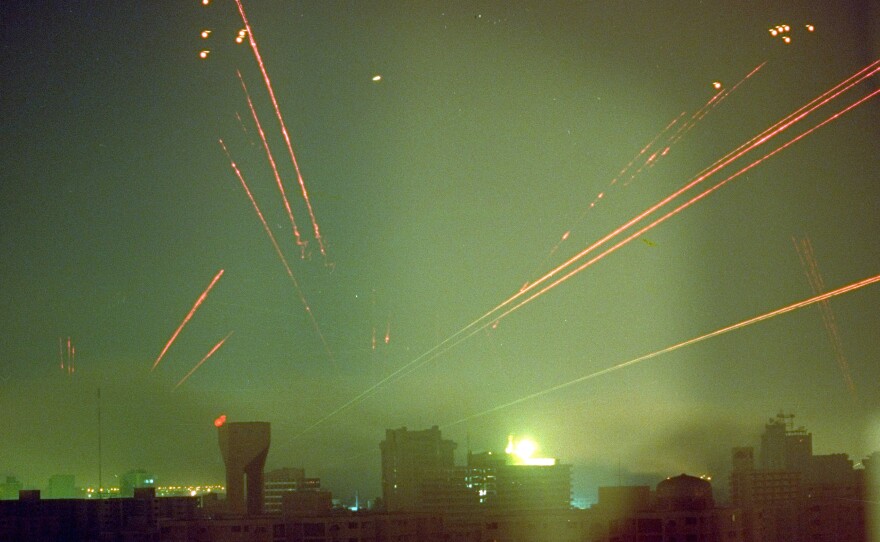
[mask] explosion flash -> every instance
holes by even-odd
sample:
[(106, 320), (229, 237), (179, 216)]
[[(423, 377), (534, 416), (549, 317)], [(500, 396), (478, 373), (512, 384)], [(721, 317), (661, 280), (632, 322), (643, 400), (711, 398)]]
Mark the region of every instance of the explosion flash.
[(266, 70), (251, 28), (240, 0), (235, 0), (239, 12), (245, 27), (245, 31), (252, 51), (262, 74), (272, 103), (293, 165), (296, 172), (302, 195), (305, 202), (312, 225), (315, 237), (318, 242), (320, 251), (326, 262), (327, 255), (325, 247), (304, 181), (299, 165), (294, 153), (288, 132), (279, 108), (270, 79)]
[(300, 248), (301, 258), (305, 258), (306, 243), (302, 241), (291, 207), (273, 156), (261, 124), (254, 107), (246, 85), (241, 75), (240, 71), (236, 70), (239, 79), (254, 121), (276, 181), (284, 206), (289, 218), (296, 244)]
[(452, 426), (549, 394), (574, 385), (648, 360), (714, 337), (752, 325), (813, 304), (824, 302), (830, 298), (856, 290), (875, 283), (880, 282), (880, 275), (876, 275), (829, 292), (812, 297), (739, 322), (665, 348), (578, 378), (528, 395), (444, 425), (443, 428)]
[(333, 354), (312, 312), (312, 310), (292, 270), (279, 246), (275, 237), (259, 207), (237, 165), (232, 159), (230, 154), (222, 139), (218, 139), (219, 143), (230, 162), (230, 165), (245, 191), (272, 245), (295, 289), (300, 300), (309, 318), (316, 333), (319, 337), (332, 364), (333, 361)]
[(413, 371), (477, 333), (492, 323), (498, 321), (616, 250), (720, 188), (730, 181), (753, 168), (827, 124), (876, 96), (880, 89), (874, 91), (842, 109), (736, 172), (717, 184), (613, 245), (596, 256), (541, 288), (499, 315), (501, 311), (523, 296), (567, 269), (594, 251), (609, 242), (692, 188), (792, 126), (853, 87), (880, 71), (878, 60), (862, 69), (779, 121), (712, 164), (686, 184), (538, 279), (533, 281), (496, 307), (409, 362), (395, 370), (299, 433), (296, 438), (316, 427), (369, 395), (376, 389)]
[(220, 348), (233, 333), (231, 332), (217, 343), (195, 366), (175, 385), (173, 389), (177, 389), (181, 385), (208, 359)]
[[(839, 330), (834, 313), (826, 299), (818, 304), (823, 323), (834, 351), (835, 359), (842, 374), (844, 381), (852, 396), (856, 399), (856, 389), (843, 348)], [(809, 284), (814, 294), (818, 294), (826, 289), (821, 275), (812, 245), (808, 236), (800, 240), (792, 238), (794, 244)]]
[(164, 347), (151, 368), (151, 372), (155, 369), (183, 328), (193, 316), (198, 308), (204, 301), (214, 286), (219, 280), (225, 271), (221, 269), (214, 277), (208, 286), (199, 297), (189, 312)]

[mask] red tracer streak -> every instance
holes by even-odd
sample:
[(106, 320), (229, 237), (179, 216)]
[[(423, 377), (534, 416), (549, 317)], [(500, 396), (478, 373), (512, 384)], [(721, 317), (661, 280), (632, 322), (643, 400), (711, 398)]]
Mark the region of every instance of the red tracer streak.
[(198, 308), (204, 301), (211, 290), (224, 273), (222, 268), (214, 277), (211, 282), (199, 297), (189, 312), (169, 340), (155, 361), (151, 369), (152, 372), (157, 366), (179, 334), (183, 328), (192, 317)]
[(315, 319), (310, 306), (298, 282), (280, 248), (259, 207), (237, 165), (232, 159), (230, 154), (222, 139), (219, 139), (219, 143), (230, 162), (230, 164), (235, 174), (245, 191), (264, 229), (272, 244), (275, 251), (281, 262), (297, 293), (299, 298), (305, 309), (315, 330), (324, 346), (329, 358), (333, 360), (332, 352), (321, 331)]
[(216, 344), (195, 366), (174, 386), (174, 390), (175, 389), (185, 382), (200, 366), (218, 350), (233, 333), (231, 332)]
[(445, 425), (442, 427), (448, 427), (528, 401), (596, 377), (601, 376), (696, 343), (726, 333), (817, 303), (821, 303), (828, 299), (875, 283), (880, 282), (880, 275), (876, 275), (829, 292), (806, 299), (719, 329), (709, 333), (684, 341), (668, 347), (575, 379), (528, 395)]
[(293, 150), (289, 135), (274, 94), (273, 88), (261, 56), (251, 27), (247, 18), (240, 0), (235, 0), (239, 12), (246, 29), (249, 43), (254, 54), (263, 77), (271, 100), (292, 162), (295, 169), (303, 197), (313, 226), (315, 237), (318, 242), (322, 256), (326, 258), (326, 251), (320, 231), (299, 166)]
[(287, 213), (292, 226), (293, 232), (297, 246), (300, 246), (301, 257), (305, 258), (305, 244), (302, 240), (291, 207), (273, 156), (270, 149), (263, 129), (256, 112), (246, 85), (239, 71), (237, 69), (236, 73), (241, 83), (250, 110), (265, 150)]

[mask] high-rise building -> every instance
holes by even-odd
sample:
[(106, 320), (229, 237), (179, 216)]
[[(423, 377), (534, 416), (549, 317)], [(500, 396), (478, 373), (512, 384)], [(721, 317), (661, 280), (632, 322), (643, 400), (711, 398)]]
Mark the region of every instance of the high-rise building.
[(514, 443), (512, 437), (505, 452), (469, 453), (467, 466), (455, 466), (453, 458), (454, 442), (442, 439), (437, 426), (423, 431), (409, 431), (405, 428), (386, 431), (386, 440), (381, 443), (382, 455), (383, 493), (387, 510), (391, 512), (406, 511), (425, 513), (441, 513), (458, 534), (466, 537), (480, 531), (481, 518), (491, 513), (496, 519), (512, 513), (525, 517), (530, 513), (566, 511), (571, 510), (571, 466), (557, 464), (556, 459), (533, 457), (538, 446), (526, 438)]
[(734, 447), (732, 451), (732, 470), (735, 472), (743, 472), (755, 470), (754, 448), (750, 447)]
[(779, 413), (774, 419), (770, 419), (761, 438), (761, 453), (760, 458), (762, 470), (793, 471), (804, 473), (810, 468), (810, 459), (812, 455), (812, 434), (807, 432), (803, 427), (794, 428), (792, 421), (794, 415)]
[(226, 468), (226, 479), (227, 507), (230, 512), (256, 515), (263, 513), (263, 495), (264, 491), (263, 470), (270, 443), (270, 424), (266, 422), (238, 422), (224, 423), (220, 422), (218, 429), (219, 445)]
[(743, 511), (744, 539), (748, 542), (797, 542), (811, 540), (830, 542), (850, 540), (866, 540), (866, 505), (864, 472), (855, 470), (847, 454), (812, 455), (812, 435), (802, 427), (795, 429), (791, 423), (792, 415), (780, 414), (767, 424), (761, 438), (760, 468), (755, 468), (750, 448), (733, 448), (733, 468), (730, 476), (731, 502)]
[(469, 451), (467, 459), (467, 471), (466, 486), (477, 491), (480, 504), (486, 504), (497, 498), (498, 487), (497, 480), (497, 470), (507, 464), (507, 459), (505, 454), (497, 454), (499, 453), (489, 452), (473, 453)]
[(390, 511), (417, 510), (421, 509), (422, 495), (428, 482), (445, 476), (444, 471), (454, 468), (454, 452), (456, 445), (452, 440), (442, 440), (440, 429), (436, 426), (420, 431), (409, 431), (406, 427), (386, 430), (386, 438), (380, 443), (382, 467), (382, 481), (383, 499), (386, 510)]
[(553, 458), (534, 457), (538, 445), (528, 439), (522, 439), (516, 442), (511, 434), (504, 453), (489, 452), (478, 454), (468, 453), (468, 486), (478, 491), (480, 502), (494, 509), (508, 512), (512, 511), (567, 510), (571, 508), (571, 466), (560, 464)]
[(321, 489), (320, 478), (306, 478), (304, 468), (281, 468), (264, 472), (264, 513), (274, 515), (280, 514), (282, 510), (282, 503), (285, 495), (295, 492), (312, 491)]

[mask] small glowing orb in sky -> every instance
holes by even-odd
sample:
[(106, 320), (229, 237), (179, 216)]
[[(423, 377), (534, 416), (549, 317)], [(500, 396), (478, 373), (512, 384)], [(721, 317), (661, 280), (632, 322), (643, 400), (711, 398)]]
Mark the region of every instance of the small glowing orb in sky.
[(206, 59), (210, 53), (210, 51), (208, 50), (203, 50), (199, 52), (199, 57), (203, 59)]
[(206, 6), (210, 4), (210, 0), (202, 0), (201, 3)]
[(235, 38), (235, 42), (239, 44), (243, 43), (243, 37), (241, 36), (239, 36)]
[(815, 28), (814, 25), (810, 24), (806, 24), (805, 27), (806, 28), (808, 32), (814, 32)]
[(778, 30), (774, 28), (770, 29), (769, 30), (770, 34), (775, 37), (778, 33)]
[(204, 39), (208, 38), (210, 35), (212, 31), (206, 29), (201, 32), (201, 37)]
[(372, 77), (372, 81), (376, 82), (381, 81), (382, 77), (381, 75), (377, 74)]
[(712, 86), (717, 90), (721, 89), (722, 87), (722, 86), (721, 82), (717, 81), (716, 81), (712, 83)]
[(215, 427), (219, 428), (219, 427), (223, 426), (226, 421), (227, 418), (225, 414), (221, 414), (220, 416), (215, 419), (213, 423), (214, 423)]
[(787, 44), (791, 43), (791, 38), (789, 36), (785, 36), (781, 39)]

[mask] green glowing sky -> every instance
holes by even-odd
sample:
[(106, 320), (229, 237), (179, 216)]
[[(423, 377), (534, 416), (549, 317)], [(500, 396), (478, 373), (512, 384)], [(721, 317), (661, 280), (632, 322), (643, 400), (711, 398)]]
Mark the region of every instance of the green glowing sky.
[[(142, 467), (168, 483), (223, 480), (213, 420), (221, 412), (238, 421), (261, 420), (274, 424), (268, 467), (301, 466), (341, 497), (379, 494), (378, 444), (386, 428), (442, 426), (445, 436), (478, 450), (503, 448), (508, 432), (531, 435), (546, 453), (574, 465), (576, 494), (617, 482), (618, 465), (633, 476), (723, 471), (732, 445), (754, 444), (765, 420), (783, 408), (814, 433), (816, 453), (847, 452), (857, 459), (880, 447), (880, 284), (830, 300), (840, 339), (839, 354), (815, 305), (463, 423), (443, 425), (813, 295), (792, 238), (809, 238), (827, 290), (880, 273), (880, 101), (869, 100), (530, 303), (432, 358), (417, 359), (540, 276), (676, 189), (712, 162), (869, 63), (880, 54), (880, 36), (869, 3), (780, 2), (772, 9), (726, 2), (467, 2), (463, 3), (250, 1), (245, 7), (281, 107), (329, 254), (322, 259), (266, 90), (249, 47), (232, 42), (242, 23), (232, 0), (216, 0), (206, 8), (198, 2), (2, 2), (2, 118), (0, 194), (0, 470), (39, 488), (55, 472), (74, 473), (81, 484), (97, 481), (96, 389), (102, 388), (104, 477)], [(671, 120), (681, 120), (658, 140), (663, 142), (715, 95), (715, 80), (730, 88), (766, 59), (764, 66), (699, 120), (667, 153), (642, 167), (659, 142), (613, 185), (612, 180)], [(234, 70), (240, 69), (268, 137), (311, 257), (302, 260)], [(879, 87), (875, 75), (703, 184), (706, 188)], [(217, 141), (225, 140), (291, 266), (333, 356), (329, 357)], [(225, 273), (152, 373), (157, 355), (218, 270)], [(314, 426), (360, 393), (410, 363), (415, 370)], [(178, 389), (173, 386), (229, 332), (230, 339)], [(76, 348), (76, 373), (61, 370), (68, 336)], [(768, 27), (791, 24), (791, 45), (769, 36)], [(842, 358), (855, 385), (847, 388)]]

